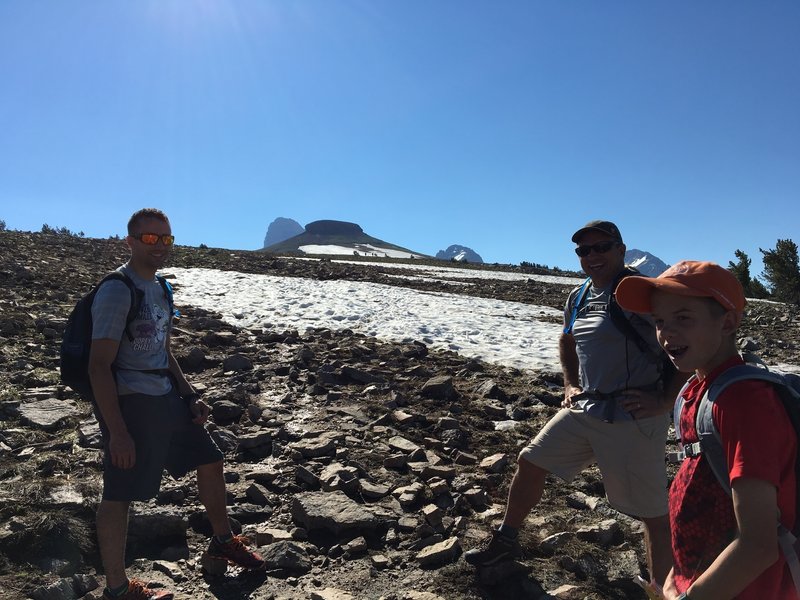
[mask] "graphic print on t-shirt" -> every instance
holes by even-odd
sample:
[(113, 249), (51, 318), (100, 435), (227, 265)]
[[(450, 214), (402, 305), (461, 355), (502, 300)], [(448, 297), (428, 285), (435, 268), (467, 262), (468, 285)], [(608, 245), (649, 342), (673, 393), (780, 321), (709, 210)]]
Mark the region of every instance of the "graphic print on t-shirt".
[(163, 345), (168, 330), (169, 320), (167, 311), (161, 306), (157, 304), (147, 304), (143, 303), (133, 329), (134, 339), (132, 343), (133, 350), (137, 352), (149, 352), (155, 350)]

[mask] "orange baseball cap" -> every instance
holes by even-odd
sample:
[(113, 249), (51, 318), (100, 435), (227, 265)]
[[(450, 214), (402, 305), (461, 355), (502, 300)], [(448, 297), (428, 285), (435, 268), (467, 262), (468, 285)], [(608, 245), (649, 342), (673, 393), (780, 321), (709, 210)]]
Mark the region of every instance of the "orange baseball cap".
[(652, 313), (651, 302), (652, 291), (656, 289), (679, 295), (713, 298), (728, 310), (735, 310), (738, 316), (743, 313), (746, 302), (741, 284), (732, 273), (715, 263), (696, 261), (682, 261), (667, 269), (656, 278), (637, 276), (625, 277), (616, 288), (615, 297), (620, 306), (629, 311), (640, 313)]

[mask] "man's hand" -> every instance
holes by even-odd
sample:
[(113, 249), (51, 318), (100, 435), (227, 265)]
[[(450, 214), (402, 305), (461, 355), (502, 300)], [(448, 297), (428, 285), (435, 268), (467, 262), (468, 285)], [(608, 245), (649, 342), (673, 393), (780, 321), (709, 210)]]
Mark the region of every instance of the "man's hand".
[(136, 459), (135, 443), (126, 429), (125, 431), (110, 436), (109, 447), (112, 465), (121, 469), (129, 469), (135, 467)]
[(210, 408), (203, 400), (195, 399), (190, 402), (189, 407), (191, 412), (194, 416), (192, 422), (199, 425), (205, 424), (210, 414)]
[(567, 384), (564, 389), (564, 399), (561, 404), (562, 407), (567, 408), (571, 408), (573, 404), (572, 399), (575, 396), (579, 394), (584, 390), (578, 386), (571, 385)]
[(672, 404), (665, 402), (663, 394), (656, 391), (648, 392), (637, 389), (628, 389), (620, 396), (619, 405), (636, 419), (640, 419), (665, 414), (672, 410)]

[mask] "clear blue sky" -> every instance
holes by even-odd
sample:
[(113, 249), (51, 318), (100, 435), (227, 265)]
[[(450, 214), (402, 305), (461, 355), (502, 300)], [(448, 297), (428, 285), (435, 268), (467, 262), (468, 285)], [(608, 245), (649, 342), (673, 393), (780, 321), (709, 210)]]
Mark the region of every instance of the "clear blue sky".
[(374, 236), (430, 255), (456, 242), (473, 248), (488, 262), (518, 263), (523, 260), (570, 268), (578, 267), (569, 237), (585, 221), (601, 217), (617, 221), (629, 246), (651, 251), (670, 264), (686, 257), (727, 263), (739, 247), (753, 258), (755, 275), (761, 272), (759, 248), (774, 248), (777, 239), (800, 239), (800, 1), (741, 1), (383, 0), (81, 0), (0, 0), (0, 216), (10, 228), (39, 231), (43, 223), (101, 237), (123, 232), (129, 214), (141, 206), (160, 206), (170, 215), (179, 243), (242, 249), (260, 248), (270, 221), (282, 215), (304, 224), (317, 219), (353, 220)]

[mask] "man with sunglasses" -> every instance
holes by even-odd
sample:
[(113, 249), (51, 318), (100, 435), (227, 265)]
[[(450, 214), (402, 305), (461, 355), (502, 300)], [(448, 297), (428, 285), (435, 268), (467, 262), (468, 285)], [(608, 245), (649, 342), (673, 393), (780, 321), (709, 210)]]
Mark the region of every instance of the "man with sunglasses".
[(504, 520), (485, 548), (468, 551), (464, 558), (473, 565), (487, 566), (519, 553), (517, 535), (526, 517), (541, 499), (547, 475), (553, 473), (568, 482), (594, 462), (600, 469), (609, 503), (620, 512), (636, 517), (644, 524), (648, 568), (653, 582), (662, 584), (671, 567), (671, 557), (667, 502), (667, 479), (665, 467), (665, 447), (670, 409), (681, 383), (681, 377), (665, 377), (666, 358), (656, 341), (654, 325), (643, 317), (618, 311), (627, 324), (620, 324), (615, 316), (613, 293), (617, 283), (628, 272), (624, 262), (625, 246), (618, 228), (610, 221), (591, 221), (572, 235), (581, 266), (588, 277), (586, 282), (572, 291), (566, 304), (564, 330), (558, 343), (564, 379), (564, 398), (561, 409), (519, 455), (518, 467), (511, 484)]
[(143, 209), (133, 214), (128, 223), (129, 261), (118, 269), (131, 280), (141, 296), (138, 313), (130, 324), (126, 323), (131, 304), (131, 293), (126, 283), (112, 278), (101, 285), (92, 304), (92, 341), (89, 362), (89, 374), (104, 443), (104, 488), (97, 514), (98, 543), (107, 581), (103, 596), (107, 600), (173, 599), (172, 593), (147, 587), (144, 582), (126, 577), (125, 550), (129, 508), (132, 501), (146, 501), (157, 496), (164, 468), (176, 479), (196, 470), (199, 497), (206, 510), (214, 534), (207, 551), (208, 555), (251, 569), (263, 568), (264, 560), (246, 547), (244, 538), (232, 534), (227, 513), (222, 454), (204, 426), (210, 411), (186, 379), (170, 348), (170, 331), (173, 314), (171, 300), (155, 275), (169, 257), (174, 241), (167, 215), (156, 209)]

